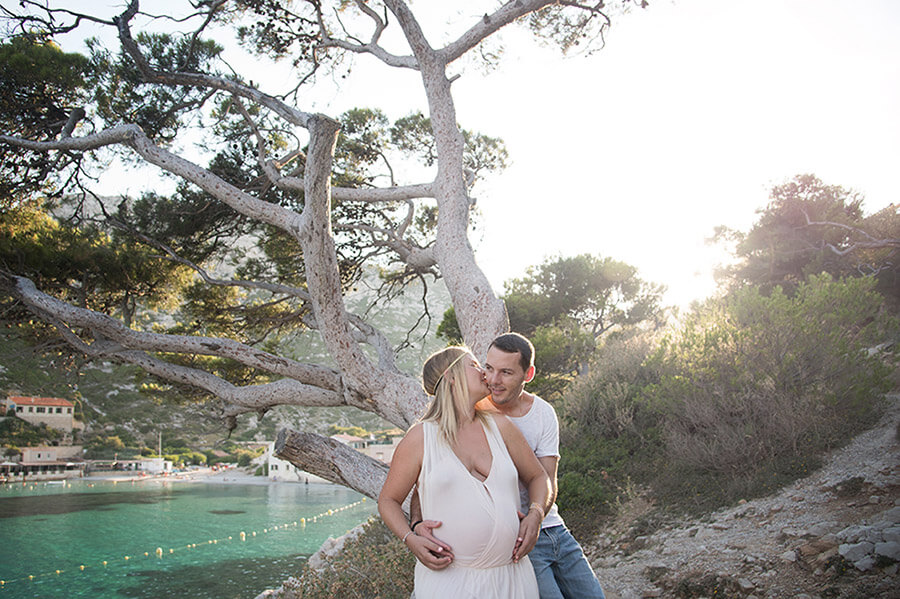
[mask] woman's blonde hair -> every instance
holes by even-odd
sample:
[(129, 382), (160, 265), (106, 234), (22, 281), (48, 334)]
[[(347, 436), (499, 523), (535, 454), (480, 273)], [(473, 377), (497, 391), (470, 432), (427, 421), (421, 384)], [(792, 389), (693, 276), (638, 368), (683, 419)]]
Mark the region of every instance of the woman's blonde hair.
[[(467, 348), (460, 346), (450, 346), (434, 353), (427, 359), (423, 366), (422, 378), (424, 390), (433, 398), (421, 420), (436, 422), (443, 437), (452, 445), (455, 441), (457, 432), (466, 409), (469, 393), (465, 369), (468, 365), (466, 358), (471, 353)], [(477, 417), (483, 417), (480, 413), (476, 412)]]

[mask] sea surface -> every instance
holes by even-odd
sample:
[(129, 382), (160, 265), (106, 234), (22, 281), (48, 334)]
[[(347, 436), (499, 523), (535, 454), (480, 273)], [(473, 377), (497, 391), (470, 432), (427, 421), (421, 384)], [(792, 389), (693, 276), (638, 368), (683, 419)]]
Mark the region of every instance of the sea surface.
[(78, 481), (62, 484), (0, 485), (0, 599), (250, 599), (300, 571), (305, 561), (330, 536), (338, 536), (366, 520), (376, 509), (375, 502), (341, 486), (322, 484), (246, 484), (155, 480), (131, 482)]

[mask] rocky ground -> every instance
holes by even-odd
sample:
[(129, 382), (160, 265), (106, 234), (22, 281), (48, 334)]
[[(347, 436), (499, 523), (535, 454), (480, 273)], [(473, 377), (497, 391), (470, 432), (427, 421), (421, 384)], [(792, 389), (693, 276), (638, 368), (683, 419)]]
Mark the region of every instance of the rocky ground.
[(584, 547), (609, 599), (640, 599), (654, 597), (700, 598), (705, 597), (831, 599), (900, 598), (900, 580), (897, 562), (900, 552), (900, 396), (893, 396), (892, 407), (877, 427), (857, 437), (851, 444), (833, 453), (820, 471), (787, 487), (777, 495), (751, 501), (715, 513), (700, 520), (668, 525), (647, 536), (635, 536), (634, 523), (652, 507), (643, 499), (636, 499), (605, 535)]

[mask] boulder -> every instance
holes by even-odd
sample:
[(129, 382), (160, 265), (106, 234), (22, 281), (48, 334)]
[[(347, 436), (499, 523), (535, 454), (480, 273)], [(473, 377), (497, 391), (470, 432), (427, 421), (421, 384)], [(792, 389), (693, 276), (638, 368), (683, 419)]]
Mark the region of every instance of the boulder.
[(843, 544), (839, 546), (839, 554), (848, 561), (854, 563), (854, 564), (868, 555), (874, 550), (875, 544), (864, 541), (859, 543), (849, 544)]

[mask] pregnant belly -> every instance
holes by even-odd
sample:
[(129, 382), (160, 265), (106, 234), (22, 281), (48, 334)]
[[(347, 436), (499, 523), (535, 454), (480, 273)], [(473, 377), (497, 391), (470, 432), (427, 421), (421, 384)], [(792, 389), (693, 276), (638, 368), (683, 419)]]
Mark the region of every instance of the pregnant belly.
[(433, 510), (433, 514), (425, 515), (429, 519), (441, 520), (442, 526), (434, 531), (436, 537), (446, 542), (452, 548), (455, 562), (459, 565), (474, 567), (492, 567), (510, 562), (518, 531), (518, 518), (514, 508), (497, 513), (491, 508), (480, 506), (467, 506), (463, 509), (443, 509)]

